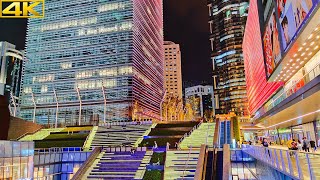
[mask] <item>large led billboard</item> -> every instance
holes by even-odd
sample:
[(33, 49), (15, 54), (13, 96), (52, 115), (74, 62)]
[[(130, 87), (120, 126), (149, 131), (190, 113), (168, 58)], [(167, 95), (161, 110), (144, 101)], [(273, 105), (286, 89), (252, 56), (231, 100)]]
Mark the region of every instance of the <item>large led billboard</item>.
[(282, 39), (282, 46), (285, 51), (286, 51), (289, 44), (293, 41), (295, 36), (302, 26), (309, 15), (309, 14), (314, 7), (318, 0), (277, 0), (277, 7), (279, 18), (279, 19), (281, 26), (280, 30)]
[(266, 71), (267, 78), (269, 78), (282, 59), (282, 55), (286, 54), (291, 43), (293, 43), (301, 29), (304, 27), (312, 12), (318, 4), (320, 0), (275, 0), (274, 6), (272, 6), (270, 15), (266, 22), (265, 27), (263, 34), (263, 41), (264, 55)]
[(263, 41), (264, 53), (266, 68), (268, 78), (272, 73), (274, 69), (279, 62), (281, 58), (281, 51), (280, 47), (279, 34), (276, 17), (275, 10), (273, 10), (271, 15), (265, 27), (265, 31), (263, 37)]

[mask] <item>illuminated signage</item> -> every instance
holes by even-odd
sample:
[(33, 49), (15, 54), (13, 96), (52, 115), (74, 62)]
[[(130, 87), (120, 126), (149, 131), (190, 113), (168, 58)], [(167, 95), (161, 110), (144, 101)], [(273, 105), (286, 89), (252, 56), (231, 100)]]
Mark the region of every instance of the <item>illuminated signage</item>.
[(281, 58), (281, 53), (279, 37), (279, 32), (278, 30), (275, 11), (273, 9), (273, 11), (266, 26), (263, 38), (263, 42), (264, 52), (265, 62), (267, 77), (269, 77), (272, 73), (279, 62)]
[[(0, 18), (43, 18), (44, 16), (44, 0), (0, 0)], [(37, 11), (35, 10), (37, 6), (40, 6), (42, 10), (42, 12)]]

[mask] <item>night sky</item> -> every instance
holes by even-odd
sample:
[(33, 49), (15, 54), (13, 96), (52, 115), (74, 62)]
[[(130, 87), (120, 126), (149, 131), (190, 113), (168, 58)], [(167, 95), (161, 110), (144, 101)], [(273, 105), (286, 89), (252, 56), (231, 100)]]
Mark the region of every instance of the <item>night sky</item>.
[[(210, 53), (208, 19), (207, 0), (163, 0), (164, 8), (164, 40), (171, 41), (180, 44), (182, 56), (182, 74), (184, 82), (190, 82), (194, 85), (204, 81), (212, 85), (212, 65), (210, 59)], [(0, 19), (0, 41), (7, 41), (16, 45), (18, 49), (23, 49), (24, 47), (26, 31), (26, 19)]]

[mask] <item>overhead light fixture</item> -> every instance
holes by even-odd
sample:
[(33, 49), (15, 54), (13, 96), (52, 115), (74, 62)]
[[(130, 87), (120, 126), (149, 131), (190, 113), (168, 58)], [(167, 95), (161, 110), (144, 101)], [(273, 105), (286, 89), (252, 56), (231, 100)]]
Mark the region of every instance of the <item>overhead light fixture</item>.
[(313, 43), (312, 41), (310, 45), (312, 46), (314, 44), (314, 40)]
[(305, 44), (307, 43), (303, 43), (303, 46), (307, 45)]
[(317, 27), (316, 29), (315, 27), (315, 31), (316, 31), (320, 28)]
[(313, 54), (311, 51), (308, 55), (309, 55), (309, 56)]
[(280, 73), (283, 73), (283, 71), (280, 71)]
[(291, 71), (289, 70), (285, 71), (287, 72)]
[(294, 54), (294, 57), (298, 56), (296, 55), (298, 54)]
[(292, 59), (291, 58), (289, 62), (292, 62), (294, 60)]
[(296, 66), (296, 69), (300, 68), (298, 67), (300, 66)]
[(298, 61), (296, 62), (300, 61), (299, 57), (296, 61)]
[(304, 62), (305, 61), (301, 61), (300, 64), (303, 64)]
[(303, 48), (304, 47), (301, 47), (297, 50), (300, 52)]
[(295, 63), (293, 63), (292, 66), (295, 66)]
[(317, 46), (313, 49), (315, 50), (320, 47), (318, 46)]
[(282, 69), (286, 69), (287, 67), (286, 66)]
[(302, 53), (301, 56), (302, 57), (306, 54), (304, 53)]
[(310, 50), (308, 49), (310, 48), (306, 48), (306, 51)]
[(311, 35), (307, 38), (310, 39), (313, 37), (313, 34), (309, 34)]
[(315, 38), (319, 39), (320, 37), (319, 35)]
[(294, 68), (292, 67), (291, 65), (290, 69)]

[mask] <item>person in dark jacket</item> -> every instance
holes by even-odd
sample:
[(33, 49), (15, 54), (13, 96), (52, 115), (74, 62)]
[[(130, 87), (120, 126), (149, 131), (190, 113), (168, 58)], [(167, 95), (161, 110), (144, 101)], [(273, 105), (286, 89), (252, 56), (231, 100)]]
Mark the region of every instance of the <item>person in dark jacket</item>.
[(315, 152), (316, 148), (315, 141), (311, 140), (310, 143), (311, 151), (314, 152)]

